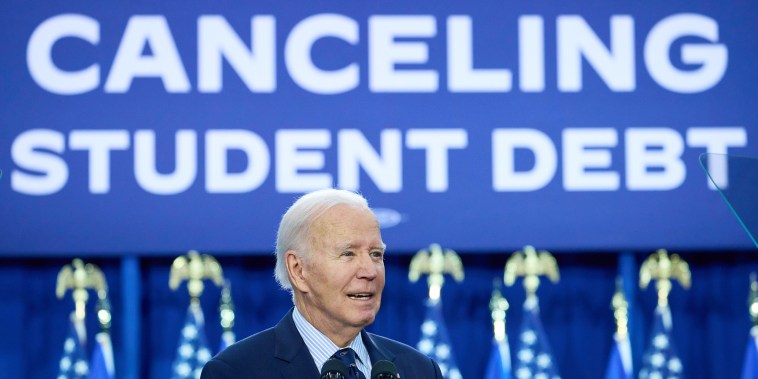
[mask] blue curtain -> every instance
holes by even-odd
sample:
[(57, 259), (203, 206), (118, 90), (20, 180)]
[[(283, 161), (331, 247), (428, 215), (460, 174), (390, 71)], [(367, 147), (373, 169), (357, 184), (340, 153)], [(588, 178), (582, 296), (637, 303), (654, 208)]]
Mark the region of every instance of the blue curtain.
[[(739, 378), (750, 326), (747, 308), (750, 271), (758, 271), (758, 255), (753, 252), (677, 252), (691, 264), (693, 287), (685, 291), (676, 283), (670, 297), (674, 339), (688, 379)], [(614, 322), (610, 305), (618, 269), (618, 254), (610, 253), (554, 253), (560, 266), (561, 280), (557, 285), (543, 279), (539, 291), (541, 319), (563, 379), (589, 379), (603, 376), (613, 340)], [(55, 297), (56, 277), (59, 269), (73, 257), (60, 258), (0, 259), (0, 370), (6, 378), (54, 378), (57, 373), (62, 344), (68, 329), (68, 315), (73, 308), (70, 291), (62, 301)], [(444, 315), (462, 375), (467, 379), (483, 379), (492, 339), (489, 303), (494, 281), (501, 281), (507, 253), (467, 253), (461, 251), (467, 277), (462, 284), (447, 278), (442, 294)], [(161, 379), (169, 376), (189, 298), (184, 286), (175, 292), (168, 288), (169, 268), (173, 257), (141, 258), (142, 290), (140, 378)], [(273, 259), (270, 255), (230, 256), (216, 255), (232, 285), (232, 294), (237, 314), (235, 330), (239, 339), (275, 324), (292, 304), (289, 295), (278, 289), (272, 275)], [(409, 283), (406, 270), (412, 254), (390, 252), (386, 264), (387, 279), (381, 311), (370, 330), (415, 346), (419, 339), (427, 287), (425, 281)], [(84, 258), (87, 262), (97, 263), (107, 276), (114, 316), (112, 332), (117, 378), (125, 364), (121, 347), (122, 338), (120, 264), (119, 258)], [(642, 346), (646, 345), (656, 299), (655, 288), (637, 291), (633, 299), (637, 323), (632, 325), (635, 373), (639, 366)], [(221, 331), (218, 312), (220, 290), (208, 282), (201, 303), (205, 313), (208, 342), (211, 347), (219, 346)], [(520, 280), (515, 287), (502, 287), (501, 291), (510, 303), (507, 326), (511, 349), (515, 346), (525, 296)], [(91, 313), (88, 319), (88, 355), (92, 350), (97, 324)], [(638, 264), (651, 252), (634, 254)], [(87, 308), (92, 312), (94, 300)]]

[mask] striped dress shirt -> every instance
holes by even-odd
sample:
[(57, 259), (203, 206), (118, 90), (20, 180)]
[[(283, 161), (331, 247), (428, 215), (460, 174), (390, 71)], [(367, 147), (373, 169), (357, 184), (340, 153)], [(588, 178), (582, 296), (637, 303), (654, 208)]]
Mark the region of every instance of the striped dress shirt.
[(353, 349), (356, 353), (357, 359), (356, 363), (359, 370), (368, 378), (372, 367), (368, 352), (359, 333), (348, 346), (340, 347), (335, 344), (326, 336), (318, 330), (306, 320), (295, 306), (293, 313), (293, 320), (300, 334), (313, 358), (316, 365), (320, 371), (323, 365), (334, 353), (342, 348), (349, 347)]

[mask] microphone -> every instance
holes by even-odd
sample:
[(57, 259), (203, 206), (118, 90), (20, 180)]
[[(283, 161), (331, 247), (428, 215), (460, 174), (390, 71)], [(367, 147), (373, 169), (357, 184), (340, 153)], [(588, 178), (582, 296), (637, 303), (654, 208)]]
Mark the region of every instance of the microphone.
[(371, 372), (371, 379), (395, 379), (399, 378), (399, 375), (396, 366), (391, 362), (387, 360), (381, 360), (373, 364)]
[(347, 367), (345, 363), (335, 358), (331, 358), (326, 361), (321, 370), (320, 379), (346, 379), (348, 376), (348, 372)]

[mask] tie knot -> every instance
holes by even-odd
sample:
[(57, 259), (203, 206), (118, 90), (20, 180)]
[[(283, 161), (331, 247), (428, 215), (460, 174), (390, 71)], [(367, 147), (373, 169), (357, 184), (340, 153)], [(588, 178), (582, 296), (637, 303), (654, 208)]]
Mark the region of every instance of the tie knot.
[(348, 368), (348, 379), (365, 379), (365, 377), (361, 371), (357, 368), (356, 361), (356, 354), (354, 350), (350, 348), (343, 348), (334, 353), (332, 357), (337, 359), (343, 362)]
[(334, 353), (333, 357), (345, 363), (348, 367), (356, 365), (356, 354), (354, 350), (350, 348), (343, 348)]

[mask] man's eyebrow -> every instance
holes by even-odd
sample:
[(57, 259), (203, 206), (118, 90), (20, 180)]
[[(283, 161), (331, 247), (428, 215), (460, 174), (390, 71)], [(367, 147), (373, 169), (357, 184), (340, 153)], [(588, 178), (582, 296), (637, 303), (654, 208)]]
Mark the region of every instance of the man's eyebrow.
[(351, 243), (346, 243), (338, 246), (339, 249), (344, 251), (345, 250), (349, 250), (355, 248), (355, 245)]
[[(352, 243), (347, 243), (338, 247), (343, 250), (347, 250), (351, 249), (356, 248), (356, 245)], [(375, 245), (369, 246), (370, 251), (371, 250), (378, 249), (382, 250), (386, 250), (386, 244), (382, 243), (379, 245)]]

